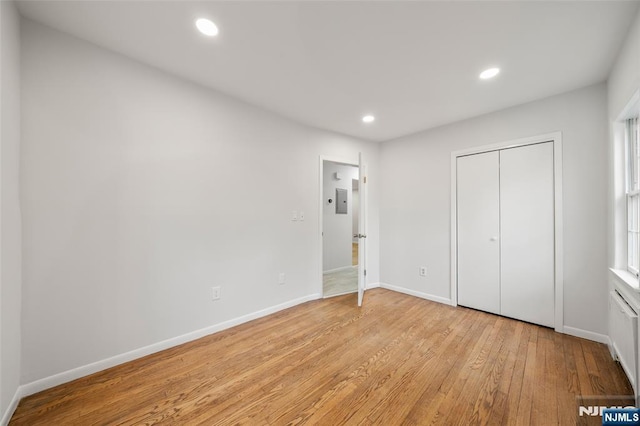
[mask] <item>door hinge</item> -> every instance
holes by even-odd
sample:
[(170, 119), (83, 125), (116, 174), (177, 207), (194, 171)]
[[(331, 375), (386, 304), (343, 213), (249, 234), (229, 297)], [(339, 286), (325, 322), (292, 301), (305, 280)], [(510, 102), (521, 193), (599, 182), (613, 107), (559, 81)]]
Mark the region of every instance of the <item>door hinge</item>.
[(367, 270), (365, 268), (364, 272), (364, 276), (368, 275), (367, 274)]
[(363, 179), (363, 183), (365, 183), (366, 185), (367, 181), (367, 176), (364, 176)]

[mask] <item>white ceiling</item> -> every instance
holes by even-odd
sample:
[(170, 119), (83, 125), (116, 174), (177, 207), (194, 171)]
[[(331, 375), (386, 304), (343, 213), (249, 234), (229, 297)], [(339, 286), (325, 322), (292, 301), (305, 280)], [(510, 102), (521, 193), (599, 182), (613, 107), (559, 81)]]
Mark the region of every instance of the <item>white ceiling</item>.
[[(245, 1), (227, 2), (205, 1), (21, 1), (18, 8), (24, 16), (280, 114), (301, 123), (370, 140), (381, 141), (605, 81), (636, 12), (638, 1), (399, 1), (377, 2), (353, 1)], [(205, 16), (217, 22), (221, 34), (213, 40), (195, 31), (194, 20)], [(477, 74), (493, 65), (503, 69), (498, 79), (480, 82)], [(378, 119), (368, 126), (359, 120), (366, 113), (373, 113)]]

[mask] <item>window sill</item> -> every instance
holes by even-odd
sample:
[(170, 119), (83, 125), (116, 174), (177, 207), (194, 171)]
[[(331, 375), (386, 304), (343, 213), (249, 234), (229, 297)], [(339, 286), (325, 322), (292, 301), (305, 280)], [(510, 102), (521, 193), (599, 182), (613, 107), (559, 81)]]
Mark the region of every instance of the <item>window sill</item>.
[(627, 270), (622, 270), (618, 269), (610, 268), (610, 270), (613, 274), (620, 282), (625, 284), (632, 290), (640, 293), (640, 287), (638, 278)]

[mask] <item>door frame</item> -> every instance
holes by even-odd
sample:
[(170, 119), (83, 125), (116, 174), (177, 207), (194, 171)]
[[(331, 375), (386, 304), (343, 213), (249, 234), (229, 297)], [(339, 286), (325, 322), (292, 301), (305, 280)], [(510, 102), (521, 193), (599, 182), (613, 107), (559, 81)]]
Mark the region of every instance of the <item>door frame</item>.
[(551, 133), (486, 145), (457, 150), (451, 153), (451, 213), (450, 226), (451, 241), (450, 264), (451, 268), (450, 295), (452, 306), (457, 306), (458, 302), (457, 287), (457, 158), (475, 154), (548, 142), (553, 142), (554, 167), (554, 252), (555, 305), (554, 326), (556, 332), (564, 333), (563, 314), (564, 285), (563, 278), (563, 247), (562, 164), (562, 133), (558, 131)]
[[(323, 274), (323, 245), (324, 209), (323, 211), (324, 203), (323, 185), (324, 173), (324, 162), (326, 161), (355, 167), (359, 169), (359, 159), (348, 159), (330, 156), (320, 155), (319, 158), (319, 190), (318, 197), (319, 221), (318, 225), (319, 254), (318, 281), (317, 287), (319, 291), (318, 292), (322, 298), (324, 297)], [(357, 293), (358, 286), (356, 290)]]

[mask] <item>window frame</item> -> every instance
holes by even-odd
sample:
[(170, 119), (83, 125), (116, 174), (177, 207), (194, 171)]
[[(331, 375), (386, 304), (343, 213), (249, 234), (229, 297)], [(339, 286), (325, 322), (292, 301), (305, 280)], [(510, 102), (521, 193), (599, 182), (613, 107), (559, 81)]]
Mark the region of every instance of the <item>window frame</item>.
[(627, 251), (626, 262), (626, 269), (637, 278), (640, 274), (640, 132), (638, 124), (638, 114), (624, 120), (625, 128), (625, 163), (626, 167), (625, 176), (625, 184), (626, 206), (625, 212), (626, 232), (626, 247)]

